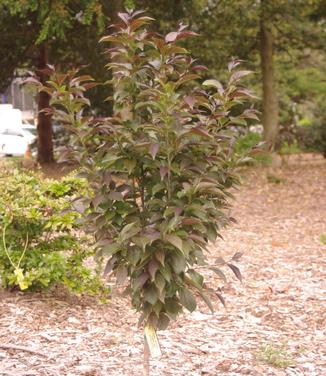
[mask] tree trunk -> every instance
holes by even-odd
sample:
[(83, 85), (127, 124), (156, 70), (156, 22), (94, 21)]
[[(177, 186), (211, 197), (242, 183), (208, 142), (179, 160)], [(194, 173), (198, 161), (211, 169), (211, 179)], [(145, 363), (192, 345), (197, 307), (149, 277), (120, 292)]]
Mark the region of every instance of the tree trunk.
[[(37, 122), (38, 138), (38, 154), (37, 158), (38, 162), (43, 163), (49, 163), (54, 162), (53, 148), (52, 127), (52, 123), (51, 116), (41, 111), (50, 107), (50, 96), (44, 92), (40, 92), (38, 96), (38, 118)], [(45, 83), (46, 79), (46, 74), (41, 70), (47, 69), (48, 59), (47, 49), (45, 43), (39, 47), (38, 75), (39, 74), (40, 82)]]
[(274, 149), (275, 144), (278, 132), (278, 120), (279, 110), (274, 73), (273, 56), (273, 35), (269, 18), (269, 16), (266, 11), (266, 1), (261, 0), (262, 8), (260, 24), (261, 23), (260, 49), (261, 61), (263, 92), (263, 102), (262, 121), (264, 130), (263, 134), (263, 138), (270, 150)]

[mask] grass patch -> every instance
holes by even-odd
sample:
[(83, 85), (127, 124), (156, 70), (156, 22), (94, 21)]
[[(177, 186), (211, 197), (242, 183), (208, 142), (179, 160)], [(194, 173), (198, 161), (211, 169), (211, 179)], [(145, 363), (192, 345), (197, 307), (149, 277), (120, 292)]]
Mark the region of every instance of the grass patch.
[(273, 174), (268, 173), (266, 176), (267, 180), (269, 183), (278, 184), (285, 183), (286, 181), (287, 180), (283, 178), (275, 175)]
[(321, 233), (320, 240), (322, 244), (326, 245), (326, 233), (323, 233), (322, 235)]
[(267, 344), (262, 346), (261, 346), (258, 352), (257, 357), (259, 361), (277, 368), (284, 368), (291, 367), (295, 366), (295, 361), (292, 356), (289, 352), (286, 344), (278, 346), (271, 344)]
[(302, 149), (298, 144), (296, 140), (295, 142), (294, 142), (290, 144), (288, 142), (284, 142), (282, 145), (281, 149), (279, 150), (279, 154), (283, 155), (287, 155), (296, 154), (302, 153)]

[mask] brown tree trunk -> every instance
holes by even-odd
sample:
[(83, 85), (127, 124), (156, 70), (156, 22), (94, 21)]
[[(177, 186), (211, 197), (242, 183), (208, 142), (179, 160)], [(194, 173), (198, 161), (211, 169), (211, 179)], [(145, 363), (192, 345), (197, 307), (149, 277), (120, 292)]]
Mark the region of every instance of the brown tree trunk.
[(274, 149), (275, 144), (278, 133), (279, 110), (274, 73), (273, 56), (273, 35), (270, 21), (266, 9), (266, 3), (270, 0), (261, 0), (262, 7), (261, 18), (260, 22), (261, 22), (260, 50), (261, 60), (262, 80), (263, 88), (263, 102), (262, 121), (264, 130), (263, 134), (263, 138), (270, 150)]
[[(38, 118), (37, 122), (38, 138), (38, 154), (37, 158), (38, 162), (43, 163), (49, 163), (54, 162), (53, 147), (52, 129), (52, 125), (51, 116), (41, 111), (50, 107), (50, 98), (48, 94), (44, 92), (40, 92), (38, 96)], [(39, 47), (39, 51), (38, 72), (40, 80), (43, 84), (46, 80), (46, 74), (41, 70), (47, 69), (48, 59), (47, 49), (45, 43)]]

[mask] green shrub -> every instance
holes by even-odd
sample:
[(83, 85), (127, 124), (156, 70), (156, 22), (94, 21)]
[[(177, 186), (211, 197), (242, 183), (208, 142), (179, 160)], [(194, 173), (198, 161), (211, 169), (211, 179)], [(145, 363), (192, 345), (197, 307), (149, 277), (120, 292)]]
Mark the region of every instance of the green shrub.
[[(234, 151), (236, 158), (240, 158), (240, 161), (244, 161), (246, 164), (251, 165), (258, 164), (267, 165), (271, 163), (272, 159), (269, 153), (265, 152), (263, 149), (259, 150), (259, 145), (262, 141), (262, 136), (258, 133), (249, 131), (245, 134), (239, 137), (236, 141), (234, 147)], [(256, 152), (252, 152), (254, 148)]]
[(297, 140), (295, 140), (291, 143), (289, 143), (285, 141), (282, 145), (279, 151), (279, 154), (286, 155), (292, 154), (296, 154), (302, 152), (302, 149), (299, 144)]
[[(109, 257), (105, 272), (114, 274), (118, 283), (126, 285), (126, 291), (131, 297), (134, 308), (142, 313), (141, 319), (147, 327), (163, 328), (185, 308), (192, 312), (196, 307), (196, 296), (200, 296), (213, 310), (200, 268), (209, 267), (205, 253), (210, 242), (214, 242), (220, 234), (220, 229), (235, 220), (228, 215), (230, 188), (239, 182), (234, 170), (237, 166), (233, 145), (238, 134), (234, 127), (246, 124), (246, 119), (256, 119), (256, 111), (242, 106), (253, 94), (240, 84), (240, 80), (251, 72), (237, 70), (239, 60), (229, 64), (227, 84), (223, 85), (218, 80), (208, 80), (200, 84), (198, 73), (203, 69), (176, 41), (194, 35), (181, 24), (178, 30), (164, 36), (146, 32), (145, 25), (151, 22), (151, 18), (140, 16), (141, 12), (119, 14), (123, 22), (115, 27), (115, 32), (101, 40), (115, 45), (109, 50), (112, 62), (107, 65), (114, 73), (111, 83), (114, 89), (114, 116), (105, 120), (82, 115), (83, 109), (89, 111), (89, 103), (83, 94), (93, 84), (90, 76), (77, 76), (76, 70), (63, 74), (52, 72), (51, 80), (39, 89), (50, 93), (53, 117), (74, 133), (75, 143), (69, 155), (81, 164), (82, 174), (90, 183), (95, 196), (79, 200), (79, 205), (86, 207), (85, 217), (90, 232), (95, 233), (99, 257)], [(238, 252), (232, 260), (224, 261), (220, 257), (211, 269), (224, 279), (220, 266), (228, 267), (241, 280), (240, 270), (233, 264), (240, 258)], [(224, 302), (217, 289), (210, 294)]]
[(256, 146), (262, 141), (262, 138), (260, 134), (255, 132), (249, 132), (244, 135), (240, 136), (237, 140), (235, 144), (235, 152), (240, 155), (246, 155)]
[(303, 135), (304, 135), (303, 140), (303, 145), (306, 149), (321, 152), (326, 159), (326, 117), (317, 121), (312, 125), (304, 128)]
[(47, 288), (54, 284), (63, 284), (77, 292), (87, 291), (94, 292), (100, 289), (100, 283), (99, 278), (83, 265), (83, 261), (93, 253), (82, 246), (82, 240), (77, 234), (76, 220), (80, 215), (75, 211), (69, 210), (69, 203), (76, 195), (85, 194), (89, 191), (88, 185), (84, 179), (68, 176), (59, 181), (44, 179), (30, 172), (2, 168), (1, 172), (0, 185), (0, 230), (1, 234), (0, 249), (0, 279), (3, 287), (18, 287), (22, 290), (31, 289)]
[(305, 148), (311, 151), (317, 151), (323, 154), (326, 159), (326, 106), (325, 101), (320, 101), (322, 102), (316, 104), (313, 118), (309, 125), (303, 126), (300, 127), (300, 144)]

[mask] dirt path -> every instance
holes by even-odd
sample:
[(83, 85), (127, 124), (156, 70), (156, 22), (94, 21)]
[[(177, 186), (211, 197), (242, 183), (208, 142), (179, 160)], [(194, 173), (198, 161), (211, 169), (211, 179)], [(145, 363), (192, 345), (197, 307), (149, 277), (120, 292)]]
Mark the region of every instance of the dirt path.
[[(211, 315), (205, 305), (200, 305), (199, 310), (192, 314), (185, 314), (165, 332), (159, 334), (164, 357), (159, 361), (151, 361), (152, 376), (247, 375), (265, 376), (272, 375), (326, 375), (326, 247), (321, 244), (319, 238), (322, 233), (326, 233), (326, 161), (303, 163), (270, 172), (266, 170), (246, 172), (244, 187), (236, 194), (237, 202), (233, 212), (239, 223), (224, 232), (225, 242), (221, 241), (212, 249), (211, 258), (233, 255), (237, 250), (245, 253), (238, 265), (244, 277), (243, 285), (230, 277), (230, 283), (221, 288), (228, 304), (226, 309), (216, 300), (214, 304), (217, 313)], [(0, 293), (0, 375), (21, 376), (93, 376), (142, 375), (142, 333), (137, 327), (137, 316), (130, 310), (128, 301), (116, 296), (108, 305), (91, 305), (84, 302), (71, 302), (50, 296), (20, 295)], [(1, 349), (3, 343), (24, 346), (44, 354), (44, 356), (16, 350)], [(214, 275), (206, 274), (209, 284), (216, 287), (224, 285)], [(264, 362), (270, 356), (274, 356), (273, 364), (287, 362), (287, 368), (277, 368)]]

